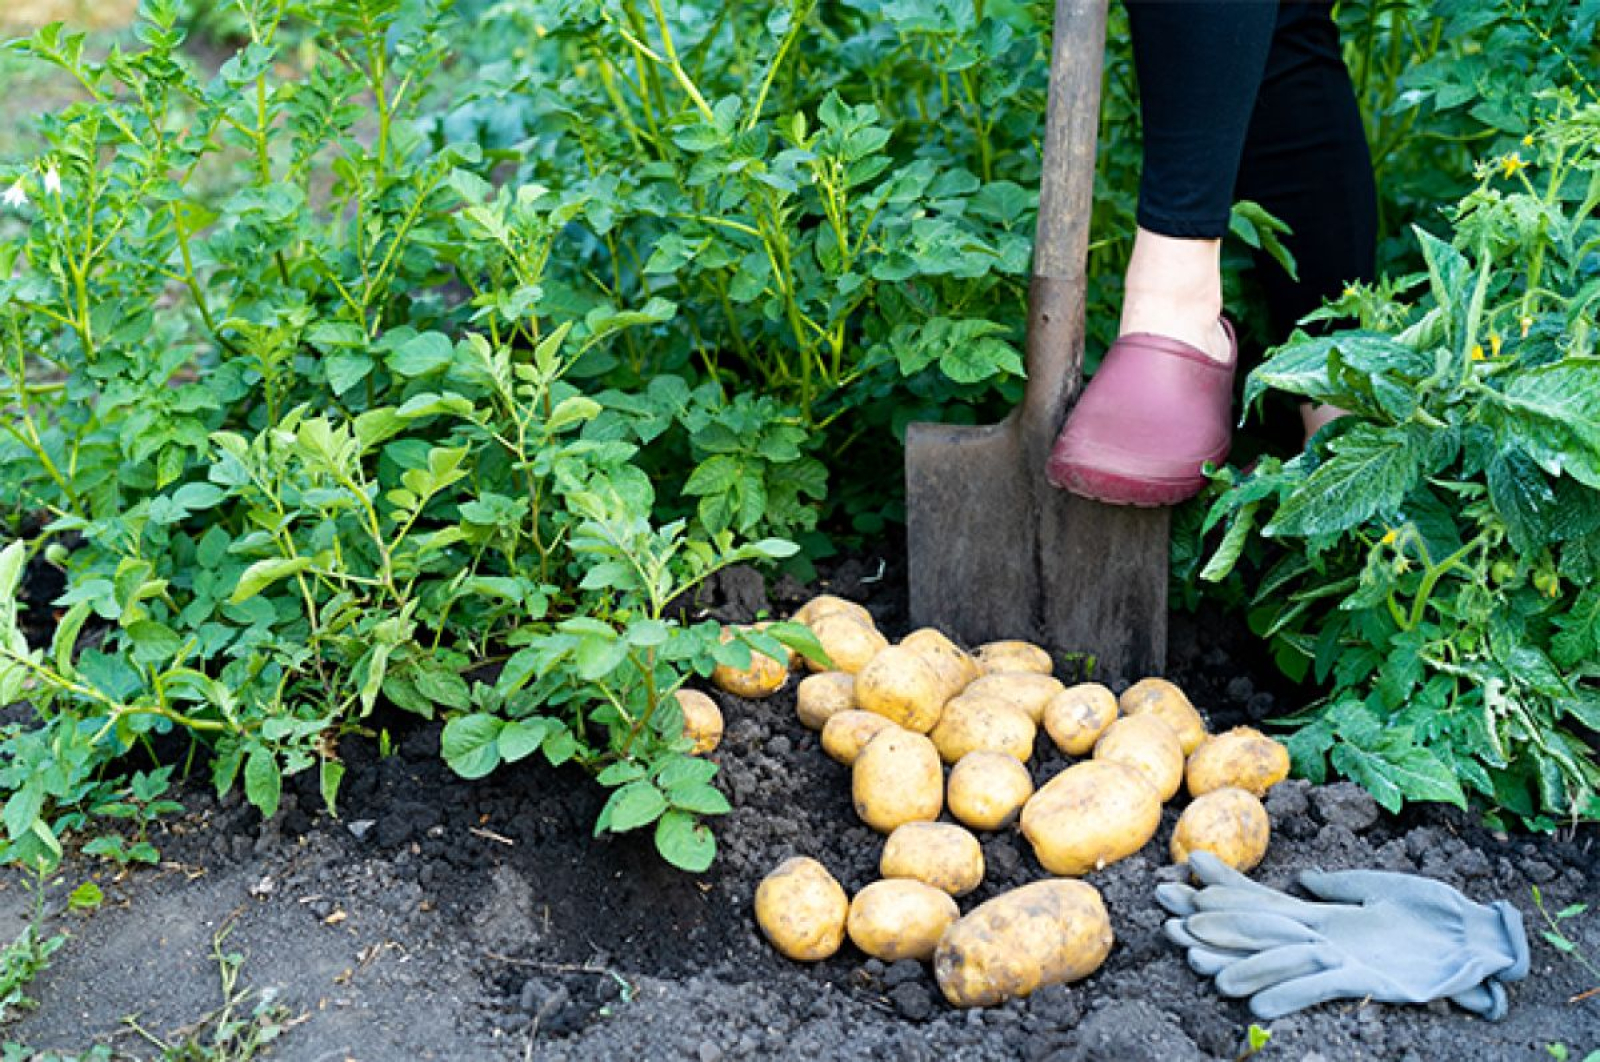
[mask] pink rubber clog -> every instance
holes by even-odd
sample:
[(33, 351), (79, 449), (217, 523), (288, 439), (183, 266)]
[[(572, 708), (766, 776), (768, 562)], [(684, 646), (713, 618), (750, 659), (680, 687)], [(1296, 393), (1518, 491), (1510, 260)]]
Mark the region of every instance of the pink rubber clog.
[(1196, 495), (1206, 482), (1201, 466), (1222, 463), (1230, 448), (1233, 381), (1238, 344), (1230, 323), (1222, 319), (1232, 352), (1226, 365), (1186, 342), (1145, 332), (1118, 337), (1071, 412), (1048, 460), (1047, 477), (1054, 486), (1103, 503), (1147, 507), (1172, 505)]

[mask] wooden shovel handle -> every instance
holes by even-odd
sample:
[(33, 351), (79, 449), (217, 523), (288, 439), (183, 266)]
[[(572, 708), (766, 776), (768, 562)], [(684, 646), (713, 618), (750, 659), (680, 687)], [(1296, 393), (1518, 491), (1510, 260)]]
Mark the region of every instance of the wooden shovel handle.
[(1056, 0), (1038, 216), (1030, 292), (1026, 361), (1028, 377), (1020, 424), (1031, 459), (1047, 450), (1081, 381), (1088, 243), (1092, 211), (1108, 0)]

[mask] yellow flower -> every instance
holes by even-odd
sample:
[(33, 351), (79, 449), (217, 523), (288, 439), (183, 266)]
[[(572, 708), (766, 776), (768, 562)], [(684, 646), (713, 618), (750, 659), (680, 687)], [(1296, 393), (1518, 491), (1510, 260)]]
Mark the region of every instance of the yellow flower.
[(1521, 142), (1523, 146), (1530, 147), (1534, 146), (1535, 141), (1533, 135), (1530, 133), (1523, 137)]
[(1470, 358), (1474, 361), (1482, 361), (1485, 357), (1485, 353), (1483, 347), (1479, 344), (1474, 344), (1470, 350)]
[(1501, 336), (1495, 332), (1491, 332), (1490, 339), (1490, 348), (1491, 356), (1498, 358), (1501, 352), (1503, 341)]
[(1527, 167), (1528, 163), (1521, 158), (1520, 154), (1515, 152), (1500, 158), (1499, 163), (1503, 177), (1509, 178), (1515, 175)]
[(1388, 528), (1380, 541), (1380, 545), (1392, 545), (1398, 540), (1398, 531), (1393, 528)]

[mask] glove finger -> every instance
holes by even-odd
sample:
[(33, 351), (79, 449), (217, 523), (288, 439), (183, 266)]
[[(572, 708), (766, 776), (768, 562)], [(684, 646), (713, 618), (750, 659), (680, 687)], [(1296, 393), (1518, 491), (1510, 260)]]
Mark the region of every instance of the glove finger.
[(1187, 863), (1193, 876), (1207, 886), (1220, 886), (1252, 892), (1273, 894), (1273, 890), (1257, 883), (1228, 865), (1211, 853), (1202, 850), (1190, 853)]
[(1364, 979), (1361, 969), (1341, 967), (1287, 981), (1258, 993), (1251, 998), (1249, 1006), (1254, 1015), (1263, 1020), (1272, 1020), (1311, 1006), (1337, 999), (1363, 998), (1373, 994), (1370, 975)]
[(1241, 911), (1255, 913), (1271, 913), (1283, 917), (1304, 921), (1311, 905), (1292, 897), (1264, 889), (1252, 892), (1232, 888), (1213, 887), (1198, 891), (1194, 898), (1196, 912), (1212, 912)]
[(1271, 913), (1235, 911), (1200, 912), (1185, 920), (1185, 929), (1195, 938), (1209, 947), (1256, 951), (1284, 945), (1322, 942), (1323, 938), (1296, 920)]
[(1184, 919), (1172, 918), (1163, 923), (1163, 929), (1166, 936), (1175, 944), (1186, 949), (1203, 949), (1210, 952), (1220, 953), (1225, 952), (1235, 959), (1240, 959), (1255, 953), (1251, 950), (1218, 948), (1188, 932)]
[(1184, 883), (1165, 883), (1157, 886), (1156, 895), (1159, 904), (1170, 913), (1181, 918), (1196, 912), (1195, 899), (1197, 891)]
[(1383, 871), (1357, 870), (1330, 872), (1306, 869), (1297, 878), (1307, 890), (1322, 899), (1350, 903), (1361, 903), (1380, 898), (1395, 899), (1408, 898), (1440, 901), (1452, 898), (1462, 904), (1472, 903), (1457, 891), (1442, 883), (1422, 876)]
[(1250, 996), (1290, 980), (1308, 977), (1327, 969), (1328, 964), (1324, 960), (1325, 948), (1317, 944), (1291, 944), (1265, 950), (1230, 965), (1216, 976), (1216, 988), (1224, 995), (1232, 997)]
[(1215, 949), (1199, 946), (1190, 948), (1187, 953), (1188, 964), (1195, 972), (1205, 977), (1215, 977), (1248, 958), (1251, 953), (1245, 952)]
[(1499, 1021), (1504, 1017), (1508, 1009), (1508, 997), (1505, 987), (1498, 979), (1491, 978), (1478, 985), (1449, 997), (1452, 1001), (1462, 1008), (1477, 1014), (1490, 1021)]

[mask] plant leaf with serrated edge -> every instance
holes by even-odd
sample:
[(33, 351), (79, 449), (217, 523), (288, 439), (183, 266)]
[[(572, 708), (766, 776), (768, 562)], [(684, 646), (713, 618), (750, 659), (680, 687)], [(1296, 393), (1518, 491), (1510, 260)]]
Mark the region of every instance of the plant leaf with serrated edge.
[(1395, 509), (1416, 482), (1419, 472), (1417, 431), (1385, 431), (1360, 423), (1333, 443), (1336, 454), (1321, 466), (1284, 502), (1262, 533), (1270, 537), (1294, 536), (1308, 537), (1346, 530), (1359, 525), (1377, 513)]

